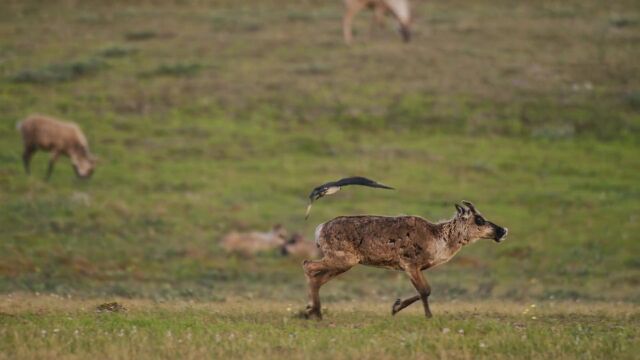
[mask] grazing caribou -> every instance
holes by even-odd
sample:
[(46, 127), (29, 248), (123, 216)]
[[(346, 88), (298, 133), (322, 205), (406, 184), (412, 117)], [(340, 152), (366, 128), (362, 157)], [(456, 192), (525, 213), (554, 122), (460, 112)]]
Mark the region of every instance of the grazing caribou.
[(345, 272), (357, 264), (387, 268), (406, 272), (418, 294), (404, 300), (399, 299), (392, 305), (392, 316), (421, 298), (424, 308), (425, 316), (432, 317), (428, 302), (431, 289), (421, 271), (447, 262), (464, 246), (481, 239), (493, 239), (497, 242), (501, 242), (507, 234), (507, 229), (488, 221), (477, 211), (471, 202), (462, 201), (466, 207), (456, 204), (457, 213), (451, 220), (436, 223), (432, 223), (421, 217), (411, 216), (386, 217), (382, 216), (341, 216), (320, 225), (315, 230), (315, 240), (324, 255), (322, 259), (314, 261), (306, 260), (303, 264), (304, 272), (307, 279), (310, 303), (305, 312), (306, 317), (322, 318), (319, 294), (320, 287), (336, 276)]
[(343, 20), (343, 34), (345, 43), (350, 44), (352, 40), (352, 24), (354, 16), (365, 8), (373, 9), (374, 15), (374, 21), (379, 24), (382, 24), (385, 14), (389, 13), (393, 15), (398, 22), (399, 30), (405, 43), (409, 41), (411, 37), (410, 26), (410, 9), (408, 0), (345, 0), (345, 12)]
[(81, 178), (86, 178), (91, 176), (95, 168), (96, 158), (90, 153), (87, 139), (76, 123), (61, 121), (50, 117), (39, 115), (34, 115), (25, 119), (17, 124), (17, 128), (20, 132), (22, 136), (24, 145), (23, 162), (26, 173), (30, 175), (30, 162), (33, 155), (37, 150), (41, 150), (51, 152), (51, 156), (47, 170), (46, 179), (49, 179), (53, 171), (55, 163), (60, 155), (68, 156), (71, 160), (76, 175)]

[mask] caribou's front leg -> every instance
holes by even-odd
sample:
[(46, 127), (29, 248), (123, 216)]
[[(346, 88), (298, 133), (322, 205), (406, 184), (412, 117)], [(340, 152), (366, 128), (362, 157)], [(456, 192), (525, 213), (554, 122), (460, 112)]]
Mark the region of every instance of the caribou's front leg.
[(34, 146), (27, 146), (29, 145), (25, 146), (22, 158), (23, 160), (23, 164), (25, 171), (27, 175), (30, 175), (30, 165), (31, 159), (36, 149)]
[(54, 167), (55, 163), (60, 155), (61, 154), (57, 151), (54, 151), (51, 156), (47, 170), (46, 177), (45, 175), (45, 179), (47, 182), (50, 178), (52, 174)]
[(396, 301), (393, 306), (392, 313), (393, 315), (419, 299), (422, 300), (426, 318), (431, 318), (432, 316), (428, 302), (428, 298), (431, 292), (431, 288), (430, 286), (424, 277), (419, 267), (411, 266), (405, 269), (419, 295), (407, 299), (403, 301)]

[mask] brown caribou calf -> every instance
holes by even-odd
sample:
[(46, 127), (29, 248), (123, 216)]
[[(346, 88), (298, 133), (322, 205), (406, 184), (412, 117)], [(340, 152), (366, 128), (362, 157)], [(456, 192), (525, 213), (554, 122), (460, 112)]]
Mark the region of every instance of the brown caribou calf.
[(345, 272), (357, 264), (387, 268), (406, 272), (418, 294), (404, 300), (398, 299), (392, 306), (392, 316), (421, 298), (426, 316), (432, 317), (428, 302), (431, 289), (424, 277), (422, 271), (449, 261), (462, 247), (481, 239), (493, 239), (497, 242), (501, 242), (507, 234), (507, 229), (486, 220), (470, 202), (462, 201), (466, 207), (456, 204), (457, 214), (450, 220), (438, 223), (432, 223), (420, 217), (412, 216), (385, 217), (381, 216), (341, 216), (318, 226), (315, 233), (316, 241), (324, 256), (321, 260), (304, 262), (303, 267), (308, 282), (310, 303), (306, 311), (306, 317), (314, 316), (322, 318), (319, 294), (320, 287), (336, 276)]
[(395, 17), (398, 22), (400, 32), (405, 42), (409, 41), (411, 37), (410, 26), (410, 9), (408, 0), (345, 0), (345, 12), (343, 20), (343, 34), (345, 43), (350, 44), (352, 40), (352, 27), (353, 19), (359, 12), (365, 8), (373, 9), (374, 15), (374, 21), (380, 25), (383, 22), (385, 14), (390, 13)]
[(61, 121), (53, 118), (40, 115), (33, 115), (18, 123), (17, 128), (21, 133), (24, 145), (23, 162), (26, 173), (30, 175), (30, 162), (32, 157), (37, 150), (41, 150), (51, 152), (51, 156), (46, 176), (48, 180), (53, 172), (54, 165), (60, 155), (68, 156), (71, 160), (74, 169), (77, 176), (83, 178), (90, 177), (94, 171), (96, 158), (90, 153), (87, 140), (80, 128), (74, 123)]

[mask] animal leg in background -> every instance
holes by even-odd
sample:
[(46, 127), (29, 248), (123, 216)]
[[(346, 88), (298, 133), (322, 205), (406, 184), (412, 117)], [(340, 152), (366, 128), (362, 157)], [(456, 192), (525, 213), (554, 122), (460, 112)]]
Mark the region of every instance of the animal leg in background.
[(343, 32), (344, 40), (346, 44), (351, 44), (353, 35), (352, 32), (352, 25), (353, 19), (357, 13), (361, 11), (364, 8), (365, 4), (360, 1), (356, 0), (345, 0), (346, 11), (343, 20)]
[(375, 6), (373, 10), (374, 13), (372, 19), (370, 31), (371, 35), (377, 28), (383, 28), (385, 24), (384, 25), (385, 21), (386, 9), (382, 6)]
[(27, 175), (30, 175), (30, 165), (31, 159), (36, 150), (36, 147), (31, 145), (25, 145), (24, 150), (22, 157), (24, 168)]
[(49, 163), (45, 180), (49, 180), (52, 174), (54, 167), (55, 163), (57, 160), (60, 154), (58, 151), (53, 151)]

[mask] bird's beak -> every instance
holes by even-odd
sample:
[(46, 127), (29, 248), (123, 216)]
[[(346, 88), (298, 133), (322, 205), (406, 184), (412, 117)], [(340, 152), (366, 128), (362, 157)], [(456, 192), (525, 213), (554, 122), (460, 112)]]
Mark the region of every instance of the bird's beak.
[(307, 207), (305, 216), (305, 220), (307, 220), (309, 216), (311, 210), (312, 204), (311, 202), (310, 202)]

